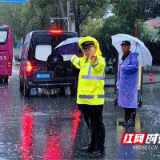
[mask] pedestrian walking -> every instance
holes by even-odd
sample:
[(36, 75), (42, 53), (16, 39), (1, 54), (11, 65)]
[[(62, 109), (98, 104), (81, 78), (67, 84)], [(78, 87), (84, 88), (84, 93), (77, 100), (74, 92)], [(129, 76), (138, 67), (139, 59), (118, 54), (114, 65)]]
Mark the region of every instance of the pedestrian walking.
[(135, 125), (136, 110), (137, 106), (138, 88), (138, 56), (139, 54), (135, 52), (132, 53), (130, 50), (130, 45), (131, 45), (130, 41), (123, 41), (121, 45), (122, 47), (122, 52), (124, 53), (122, 57), (119, 62), (119, 73), (118, 77), (117, 86), (119, 87), (118, 100), (118, 104), (119, 106), (124, 108), (125, 112), (125, 117), (123, 121), (119, 121), (119, 124), (122, 125), (127, 126), (131, 126)]
[(104, 156), (104, 152), (105, 132), (105, 127), (103, 123), (102, 113), (103, 109), (104, 101), (105, 96), (104, 96), (105, 70), (105, 61), (101, 54), (98, 41), (95, 39), (91, 37), (85, 37), (78, 41), (79, 46), (83, 52), (84, 53), (83, 57), (80, 58), (75, 55), (71, 58), (71, 61), (76, 68), (80, 69), (78, 84), (78, 88), (77, 101), (78, 107), (81, 111), (84, 117), (84, 119), (90, 131), (91, 135), (91, 139), (87, 147), (81, 147), (81, 151), (85, 152), (89, 152), (91, 158), (102, 157)]

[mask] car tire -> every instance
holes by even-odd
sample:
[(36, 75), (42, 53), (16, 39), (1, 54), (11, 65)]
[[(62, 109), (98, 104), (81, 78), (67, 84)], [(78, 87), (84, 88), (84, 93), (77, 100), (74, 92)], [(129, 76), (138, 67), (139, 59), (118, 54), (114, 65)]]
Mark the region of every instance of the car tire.
[(0, 83), (3, 83), (3, 78), (0, 77)]
[(76, 88), (75, 87), (71, 87), (71, 96), (75, 96), (76, 94)]
[(31, 89), (27, 87), (25, 83), (24, 84), (24, 88), (23, 93), (25, 97), (29, 97), (30, 95), (30, 93)]
[(65, 96), (65, 87), (60, 87), (60, 96)]
[(4, 83), (8, 83), (8, 81), (9, 77), (7, 76), (5, 76), (4, 81)]
[(19, 82), (20, 80), (19, 84), (19, 88), (20, 92), (22, 92), (24, 88), (23, 84), (22, 83), (20, 78)]

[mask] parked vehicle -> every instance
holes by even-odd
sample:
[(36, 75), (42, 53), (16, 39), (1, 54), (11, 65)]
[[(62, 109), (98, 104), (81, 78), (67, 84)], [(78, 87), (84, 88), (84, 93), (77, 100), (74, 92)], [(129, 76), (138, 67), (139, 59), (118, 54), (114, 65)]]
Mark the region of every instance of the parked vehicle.
[(115, 60), (109, 59), (107, 62), (106, 69), (106, 73), (110, 74), (111, 73), (113, 75), (115, 75), (115, 72), (113, 68), (113, 63), (115, 63)]
[(12, 32), (10, 27), (5, 25), (6, 26), (1, 26), (0, 29), (0, 82), (3, 82), (8, 83), (8, 79), (12, 74), (12, 68), (13, 52), (13, 47), (12, 36)]
[(23, 46), (19, 76), (20, 80), (20, 91), (24, 91), (23, 92), (25, 96), (29, 96), (31, 88), (45, 88), (43, 87), (52, 88), (60, 88), (60, 93), (64, 93), (68, 85), (71, 89), (71, 93), (74, 94), (76, 85), (77, 77), (77, 71), (70, 61), (71, 55), (63, 55), (56, 53), (55, 53), (54, 49), (59, 43), (68, 38), (74, 37), (78, 36), (76, 32), (72, 32), (57, 30), (45, 31), (39, 30), (41, 31), (33, 31), (28, 34), (27, 35)]

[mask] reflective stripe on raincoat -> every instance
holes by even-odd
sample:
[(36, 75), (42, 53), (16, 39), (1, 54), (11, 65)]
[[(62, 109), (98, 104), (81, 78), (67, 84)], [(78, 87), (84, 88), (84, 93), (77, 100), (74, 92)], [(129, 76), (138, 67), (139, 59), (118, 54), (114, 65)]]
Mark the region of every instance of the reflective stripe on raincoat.
[(79, 104), (98, 105), (103, 105), (104, 103), (104, 99), (105, 95), (104, 91), (105, 75), (105, 66), (106, 66), (104, 58), (101, 56), (101, 52), (99, 48), (99, 44), (97, 40), (91, 37), (84, 37), (79, 41), (79, 45), (81, 49), (83, 49), (82, 48), (81, 44), (88, 41), (93, 41), (95, 45), (96, 47), (97, 45), (97, 50), (95, 55), (97, 56), (97, 60), (93, 63), (91, 61), (89, 57), (88, 59), (85, 55), (81, 58), (78, 58), (75, 54), (71, 59), (71, 61), (76, 68), (80, 69), (79, 77), (78, 86), (77, 103)]

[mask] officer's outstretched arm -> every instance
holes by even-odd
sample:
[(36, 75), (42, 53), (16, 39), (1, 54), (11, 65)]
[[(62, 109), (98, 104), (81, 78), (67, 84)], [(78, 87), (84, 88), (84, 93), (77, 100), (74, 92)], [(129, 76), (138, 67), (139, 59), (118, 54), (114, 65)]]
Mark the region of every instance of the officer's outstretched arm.
[(71, 61), (74, 66), (79, 69), (81, 69), (81, 58), (80, 58), (75, 55), (73, 57), (72, 55)]
[(92, 67), (93, 68), (97, 71), (101, 71), (103, 69), (104, 71), (106, 64), (104, 58), (98, 56), (96, 61), (94, 62), (90, 62)]

